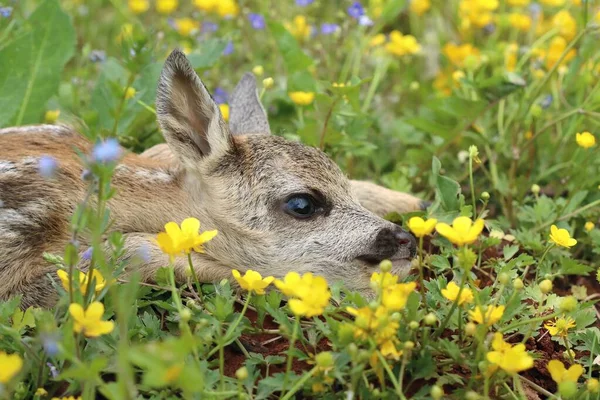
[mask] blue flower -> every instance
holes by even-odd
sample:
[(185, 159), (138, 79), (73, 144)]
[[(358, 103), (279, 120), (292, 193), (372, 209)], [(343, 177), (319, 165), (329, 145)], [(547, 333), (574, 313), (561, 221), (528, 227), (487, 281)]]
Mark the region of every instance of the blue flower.
[(553, 100), (553, 96), (549, 94), (548, 94), (539, 102), (541, 103), (539, 103), (542, 108), (542, 109), (546, 109), (551, 105)]
[(213, 100), (218, 104), (226, 104), (228, 101), (228, 94), (222, 87), (218, 87), (214, 90), (213, 95)]
[(92, 50), (89, 56), (90, 61), (93, 63), (104, 62), (106, 59), (106, 52), (103, 50)]
[(143, 243), (137, 250), (137, 254), (141, 261), (146, 263), (150, 262), (151, 258), (151, 250), (147, 243)]
[(261, 14), (251, 13), (247, 16), (250, 22), (253, 29), (258, 30), (263, 30), (266, 26), (265, 20), (263, 16)]
[(323, 23), (321, 26), (320, 30), (322, 34), (327, 35), (329, 35), (334, 33), (339, 30), (339, 25), (332, 23)]
[(103, 163), (107, 163), (116, 161), (121, 157), (122, 150), (117, 139), (113, 138), (109, 138), (96, 144), (93, 150), (93, 160), (97, 162)]
[(53, 177), (55, 172), (58, 165), (56, 159), (50, 156), (44, 155), (39, 159), (38, 166), (39, 173), (43, 178), (49, 179)]
[(0, 7), (0, 16), (4, 17), (5, 18), (9, 18), (11, 15), (13, 10), (12, 7)]
[(297, 6), (304, 7), (305, 7), (313, 3), (315, 1), (313, 0), (296, 0), (295, 2)]
[(532, 18), (535, 19), (536, 19), (539, 17), (543, 10), (543, 8), (540, 4), (536, 3), (531, 3), (529, 7), (529, 14), (530, 12)]
[(44, 350), (48, 356), (53, 357), (58, 354), (60, 349), (58, 344), (59, 338), (56, 334), (42, 334), (41, 339), (42, 345)]
[(201, 32), (204, 33), (212, 33), (217, 31), (218, 29), (218, 24), (215, 23), (210, 21), (204, 21), (201, 26)]
[(52, 363), (48, 362), (46, 364), (49, 368), (49, 375), (54, 379), (56, 379), (60, 374), (60, 373), (56, 367), (52, 364)]
[(366, 15), (363, 15), (358, 18), (359, 25), (364, 26), (371, 26), (374, 24), (370, 17)]
[(363, 7), (360, 3), (361, 2), (355, 1), (347, 10), (348, 14), (353, 18), (358, 19), (362, 16), (365, 15), (365, 11)]
[(226, 56), (232, 54), (234, 50), (233, 42), (231, 41), (229, 41), (224, 49), (222, 54)]
[(89, 247), (81, 256), (82, 259), (87, 261), (91, 260), (93, 249), (92, 247)]

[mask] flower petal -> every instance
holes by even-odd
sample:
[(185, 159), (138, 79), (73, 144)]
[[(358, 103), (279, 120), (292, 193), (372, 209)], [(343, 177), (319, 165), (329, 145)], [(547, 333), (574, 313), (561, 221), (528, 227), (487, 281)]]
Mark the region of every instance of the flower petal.
[(561, 383), (563, 380), (563, 376), (566, 371), (565, 367), (564, 367), (563, 363), (557, 360), (552, 360), (547, 364), (547, 368), (550, 373), (553, 380), (557, 383)]
[(194, 236), (198, 235), (200, 228), (200, 222), (198, 219), (194, 218), (185, 218), (181, 224), (181, 230), (184, 236), (190, 236), (194, 237)]

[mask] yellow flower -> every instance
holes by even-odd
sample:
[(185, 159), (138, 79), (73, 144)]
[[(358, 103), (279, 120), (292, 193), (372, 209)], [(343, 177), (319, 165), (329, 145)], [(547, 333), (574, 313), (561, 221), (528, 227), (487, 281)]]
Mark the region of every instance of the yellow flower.
[(477, 27), (481, 28), (493, 22), (494, 16), (492, 12), (498, 8), (498, 0), (461, 0), (459, 4), (459, 17), (468, 24), (471, 24)]
[[(79, 280), (79, 287), (80, 291), (84, 296), (87, 292), (87, 288), (90, 280), (89, 273), (83, 273), (79, 270), (75, 270), (76, 278), (73, 280)], [(92, 277), (95, 281), (95, 287), (94, 289), (96, 293), (101, 291), (105, 287), (107, 283), (101, 273), (95, 268), (92, 272)], [(69, 275), (67, 271), (58, 269), (57, 274), (63, 287), (68, 293), (69, 290)]]
[(431, 5), (429, 0), (411, 0), (410, 5), (410, 10), (416, 14), (420, 16), (430, 9)]
[(380, 351), (383, 356), (387, 358), (392, 358), (396, 360), (398, 360), (401, 356), (402, 355), (402, 351), (398, 351), (396, 347), (395, 341), (391, 340), (387, 340), (380, 345)]
[(44, 119), (46, 123), (52, 124), (57, 121), (57, 120), (60, 115), (60, 110), (49, 110), (47, 111), (46, 111)]
[(168, 15), (174, 12), (176, 9), (178, 5), (178, 0), (157, 0), (156, 5), (156, 10), (161, 14)]
[(508, 4), (512, 6), (525, 6), (529, 4), (530, 2), (530, 0), (508, 0)]
[(17, 354), (8, 354), (4, 352), (0, 351), (0, 384), (6, 384), (19, 373), (23, 365), (23, 361), (21, 357)]
[(74, 397), (76, 396), (65, 396), (58, 398), (59, 397), (54, 397), (50, 400), (82, 400), (82, 397), (80, 396)]
[[(487, 326), (491, 326), (497, 322), (502, 318), (505, 308), (503, 305), (499, 306), (493, 306), (489, 305), (485, 312), (485, 323)], [(476, 307), (474, 311), (469, 311), (469, 315), (472, 320), (480, 324), (484, 324), (484, 315), (482, 310), (480, 307)]]
[(296, 315), (310, 317), (321, 315), (328, 304), (331, 296), (326, 280), (323, 277), (315, 276), (311, 273), (306, 273), (301, 276), (295, 272), (290, 272), (284, 277), (284, 281), (276, 280), (274, 285), (280, 290), (289, 297), (293, 297), (288, 302), (291, 311)]
[(416, 282), (411, 282), (404, 284), (397, 284), (389, 286), (383, 289), (382, 296), (382, 305), (390, 311), (398, 311), (403, 310), (407, 302), (409, 295), (415, 290), (416, 286)]
[(132, 37), (134, 28), (132, 24), (128, 23), (122, 25), (119, 35), (116, 37), (118, 43), (120, 43), (124, 40), (128, 40)]
[(297, 15), (293, 20), (292, 23), (285, 23), (284, 26), (297, 40), (302, 41), (306, 39), (310, 36), (311, 28), (307, 21), (305, 16), (301, 15)]
[(395, 30), (390, 33), (389, 38), (389, 42), (385, 46), (385, 50), (390, 54), (398, 56), (411, 55), (421, 52), (421, 47), (418, 43), (415, 37), (411, 35), (403, 35), (400, 31)]
[(420, 238), (431, 234), (435, 228), (438, 220), (431, 218), (426, 221), (419, 217), (411, 217), (408, 222), (408, 226), (410, 230), (415, 236)]
[[(557, 36), (552, 39), (547, 52), (541, 50), (539, 53), (545, 60), (546, 68), (549, 69), (553, 68), (560, 58), (567, 46), (567, 40), (561, 36)], [(571, 49), (565, 56), (562, 61), (560, 65), (564, 65), (576, 56), (576, 49)]]
[(175, 364), (167, 368), (165, 372), (164, 379), (167, 383), (171, 383), (178, 379), (183, 369), (183, 365), (179, 364)]
[[(442, 295), (447, 299), (453, 302), (457, 299), (460, 287), (454, 282), (449, 282), (446, 288), (441, 290)], [(467, 303), (472, 303), (474, 299), (473, 293), (470, 288), (464, 287), (461, 293), (458, 303), (460, 305)]]
[(572, 318), (568, 317), (566, 318), (558, 318), (554, 321), (548, 321), (544, 326), (552, 336), (559, 336), (565, 338), (568, 334), (568, 330), (576, 326), (575, 322)]
[(374, 312), (370, 307), (366, 306), (358, 309), (350, 307), (346, 309), (349, 313), (355, 317), (354, 326), (354, 338), (361, 340), (366, 340), (373, 338), (384, 356), (389, 357), (398, 358), (402, 353), (395, 348), (398, 341), (396, 334), (399, 328), (399, 323), (390, 318), (389, 311), (391, 311), (380, 305)]
[(487, 360), (495, 366), (499, 367), (508, 373), (513, 374), (529, 369), (533, 366), (533, 358), (526, 352), (525, 345), (521, 343), (514, 346), (507, 343), (503, 340), (502, 334), (497, 332), (494, 336), (492, 343), (493, 351), (488, 352), (486, 356)]
[(550, 373), (553, 380), (558, 384), (565, 382), (571, 382), (576, 383), (581, 375), (583, 374), (584, 370), (582, 366), (578, 364), (574, 364), (567, 370), (564, 365), (561, 361), (556, 360), (552, 360), (547, 364), (547, 368)]
[(309, 105), (313, 102), (315, 97), (315, 92), (310, 92), (296, 91), (294, 92), (289, 92), (288, 95), (293, 102), (298, 105), (303, 106)]
[(36, 389), (35, 395), (38, 396), (43, 397), (47, 395), (48, 395), (48, 393), (44, 388), (40, 387)]
[(219, 0), (217, 3), (216, 12), (220, 17), (225, 18), (229, 18), (237, 16), (239, 13), (239, 7), (237, 3), (233, 0)]
[(566, 0), (540, 0), (540, 4), (541, 3), (544, 5), (554, 7), (558, 7), (564, 5), (565, 1)]
[(461, 45), (457, 45), (453, 43), (447, 43), (442, 50), (443, 54), (447, 57), (451, 64), (462, 69), (465, 65), (465, 60), (470, 57), (475, 60), (479, 61), (480, 57), (480, 53), (478, 49), (473, 46), (472, 44), (468, 43)]
[(435, 228), (437, 232), (448, 239), (449, 241), (458, 246), (462, 246), (466, 244), (470, 244), (476, 241), (479, 235), (482, 231), (484, 227), (484, 219), (477, 219), (474, 223), (469, 217), (461, 216), (454, 219), (452, 226), (444, 223), (438, 223)]
[(128, 6), (130, 10), (131, 11), (135, 14), (140, 14), (146, 12), (149, 8), (150, 5), (148, 0), (129, 0), (128, 2)]
[(69, 312), (73, 318), (74, 322), (73, 330), (77, 333), (82, 333), (87, 337), (97, 337), (112, 332), (114, 328), (114, 321), (103, 321), (102, 317), (104, 313), (104, 305), (100, 302), (92, 302), (85, 311), (80, 304), (72, 303), (69, 307)]
[(595, 146), (596, 142), (595, 136), (593, 135), (589, 132), (586, 131), (581, 133), (576, 133), (576, 141), (579, 146), (586, 149)]
[(272, 276), (270, 276), (263, 278), (260, 273), (252, 270), (247, 270), (243, 276), (241, 276), (240, 272), (236, 269), (232, 270), (232, 274), (241, 287), (246, 290), (261, 295), (265, 293), (265, 289), (276, 279)]
[(384, 288), (384, 289), (390, 286), (396, 285), (398, 280), (398, 276), (387, 272), (380, 273), (375, 271), (371, 276), (370, 281), (374, 283), (379, 287)]
[(253, 67), (252, 71), (255, 75), (260, 77), (261, 76), (264, 74), (264, 67), (261, 65), (257, 65)]
[(532, 22), (531, 17), (525, 14), (517, 13), (510, 13), (508, 19), (510, 25), (516, 29), (521, 31), (526, 32), (531, 28)]
[(185, 18), (175, 19), (175, 26), (178, 33), (183, 36), (189, 36), (200, 28), (200, 23), (190, 18)]
[(229, 105), (227, 104), (219, 104), (219, 108), (220, 110), (224, 121), (227, 122), (229, 119)]
[(600, 392), (600, 382), (598, 379), (594, 378), (591, 378), (586, 381), (586, 390), (592, 393), (596, 393)]
[(560, 35), (569, 41), (573, 39), (576, 35), (577, 31), (577, 25), (576, 21), (572, 15), (566, 10), (560, 10), (552, 19), (552, 24), (554, 28), (558, 29)]
[(195, 7), (199, 9), (200, 10), (207, 12), (212, 12), (217, 10), (218, 4), (220, 0), (194, 0), (193, 2)]
[(134, 97), (136, 93), (136, 90), (132, 87), (127, 87), (125, 90), (124, 95), (125, 99), (130, 99)]
[(369, 44), (370, 47), (375, 47), (385, 43), (386, 39), (386, 38), (385, 34), (380, 33), (378, 34), (377, 34), (370, 39)]
[(505, 62), (505, 66), (506, 70), (510, 72), (515, 70), (517, 62), (518, 45), (515, 43), (510, 43), (506, 48), (504, 52)]
[(172, 258), (183, 253), (188, 254), (193, 250), (202, 253), (203, 249), (202, 245), (207, 242), (213, 239), (219, 233), (215, 230), (207, 231), (199, 234), (200, 224), (199, 220), (195, 218), (186, 218), (181, 224), (181, 229), (176, 222), (170, 222), (165, 225), (165, 232), (158, 233), (157, 241), (161, 250)]
[(584, 229), (588, 232), (589, 232), (594, 229), (595, 224), (593, 222), (589, 221), (587, 221), (584, 226)]
[(555, 225), (551, 225), (550, 241), (559, 246), (569, 248), (573, 246), (577, 243), (577, 240), (571, 237), (569, 233), (566, 229), (560, 229)]

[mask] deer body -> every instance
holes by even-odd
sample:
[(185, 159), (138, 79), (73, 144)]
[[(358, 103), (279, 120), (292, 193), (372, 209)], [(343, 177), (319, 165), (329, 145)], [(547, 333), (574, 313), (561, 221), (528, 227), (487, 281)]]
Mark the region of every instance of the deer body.
[[(232, 95), (230, 126), (226, 126), (217, 107), (182, 53), (175, 51), (167, 60), (160, 80), (157, 101), (157, 113), (168, 147), (158, 146), (141, 155), (126, 154), (115, 169), (113, 184), (117, 194), (108, 204), (113, 222), (111, 229), (124, 233), (126, 259), (135, 260), (143, 280), (151, 281), (158, 268), (169, 264), (168, 257), (161, 252), (154, 239), (168, 221), (180, 222), (191, 215), (201, 221), (203, 230), (216, 229), (219, 233), (205, 248), (205, 253), (192, 253), (194, 266), (201, 281), (208, 282), (229, 278), (231, 269), (256, 269), (264, 275), (284, 276), (287, 271), (310, 272), (323, 276), (331, 283), (340, 279), (351, 289), (369, 291), (369, 275), (380, 260), (391, 259), (397, 272), (406, 272), (416, 244), (410, 235), (366, 209), (364, 204), (379, 214), (393, 210), (408, 211), (419, 209), (420, 201), (414, 197), (390, 191), (369, 183), (349, 181), (332, 161), (319, 150), (269, 134), (267, 120), (256, 94), (254, 79), (246, 74)], [(69, 220), (76, 206), (85, 196), (88, 183), (81, 179), (83, 168), (76, 152), (89, 154), (93, 145), (65, 126), (41, 126), (0, 129), (0, 300), (23, 294), (23, 305), (51, 306), (57, 297), (47, 277), (55, 270), (41, 259), (44, 252), (60, 253), (71, 238)], [(48, 155), (57, 160), (57, 168), (52, 180), (38, 174), (39, 159)], [(176, 259), (176, 277), (183, 280), (187, 259)], [(86, 250), (84, 233), (78, 239)]]

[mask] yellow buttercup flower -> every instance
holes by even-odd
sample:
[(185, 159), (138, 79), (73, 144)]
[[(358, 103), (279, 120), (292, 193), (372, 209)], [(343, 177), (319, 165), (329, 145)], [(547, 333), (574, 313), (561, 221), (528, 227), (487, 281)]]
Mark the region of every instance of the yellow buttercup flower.
[(532, 20), (530, 16), (525, 14), (517, 13), (511, 13), (508, 17), (509, 24), (516, 29), (521, 31), (526, 32), (530, 29), (532, 24)]
[(149, 9), (150, 5), (148, 0), (129, 0), (128, 2), (128, 6), (130, 10), (131, 11), (135, 14), (140, 14), (145, 12)]
[[(79, 280), (79, 287), (80, 291), (84, 296), (87, 292), (87, 288), (89, 284), (90, 280), (89, 273), (84, 273), (78, 270), (75, 270), (75, 276), (74, 280)], [(101, 273), (95, 268), (92, 272), (92, 277), (90, 278), (95, 280), (95, 287), (94, 289), (96, 293), (101, 291), (105, 287), (107, 283)], [(67, 271), (59, 269), (56, 273), (61, 281), (63, 287), (68, 293), (69, 289), (69, 275)]]
[(411, 11), (420, 16), (430, 9), (431, 5), (430, 0), (411, 0), (410, 5), (410, 11)]
[(289, 297), (294, 297), (289, 299), (288, 304), (292, 312), (298, 316), (312, 317), (322, 314), (329, 303), (331, 296), (326, 279), (320, 276), (315, 276), (311, 273), (306, 273), (301, 276), (295, 272), (290, 272), (284, 277), (284, 281), (276, 280), (275, 285), (285, 294)]
[(467, 23), (476, 27), (481, 28), (493, 22), (494, 18), (493, 12), (498, 8), (498, 0), (461, 0), (459, 4), (459, 16)]
[(402, 352), (397, 350), (396, 346), (398, 343), (397, 332), (399, 328), (399, 323), (390, 317), (390, 311), (383, 305), (374, 310), (367, 306), (356, 309), (349, 306), (346, 310), (356, 318), (353, 324), (353, 332), (354, 338), (361, 340), (366, 340), (373, 338), (384, 356), (398, 359)]
[(512, 6), (520, 6), (520, 7), (528, 5), (530, 2), (530, 0), (508, 0), (508, 4)]
[(461, 246), (475, 242), (482, 231), (484, 227), (484, 219), (477, 219), (474, 223), (470, 218), (463, 216), (454, 219), (452, 226), (444, 223), (438, 223), (435, 228), (438, 233), (446, 238), (455, 245)]
[(586, 390), (592, 393), (599, 393), (600, 391), (600, 382), (598, 379), (594, 378), (589, 378), (586, 382)]
[(560, 10), (552, 19), (552, 26), (557, 29), (560, 35), (569, 41), (573, 39), (576, 35), (577, 31), (577, 23), (574, 17), (566, 10)]
[[(539, 51), (540, 56), (545, 59), (546, 68), (549, 69), (553, 68), (558, 61), (562, 55), (567, 46), (567, 41), (564, 37), (560, 36), (556, 36), (551, 41), (547, 52), (543, 51)], [(560, 65), (565, 65), (576, 56), (576, 49), (571, 49), (565, 56), (562, 61)]]
[(302, 41), (306, 40), (310, 36), (311, 28), (307, 21), (305, 16), (301, 15), (297, 15), (293, 20), (292, 23), (285, 23), (284, 26), (297, 40)]
[(432, 233), (437, 223), (437, 219), (431, 218), (425, 221), (422, 217), (411, 217), (408, 222), (408, 226), (411, 232), (417, 237), (423, 237)]
[(225, 18), (229, 18), (237, 16), (239, 13), (239, 7), (235, 0), (219, 0), (216, 8), (216, 12), (220, 17)]
[(8, 354), (4, 352), (0, 351), (0, 383), (5, 384), (14, 378), (20, 371), (23, 365), (23, 361), (21, 357), (17, 354)]
[(229, 105), (227, 104), (220, 104), (219, 107), (220, 110), (223, 118), (226, 123), (229, 119), (230, 111)]
[(375, 284), (379, 287), (384, 289), (391, 286), (396, 285), (398, 280), (398, 276), (387, 272), (380, 273), (375, 271), (371, 276), (370, 281)]
[(589, 221), (587, 221), (584, 226), (584, 229), (588, 232), (592, 231), (594, 229), (595, 225), (593, 222)]
[(296, 91), (294, 92), (289, 92), (288, 95), (293, 102), (298, 105), (303, 106), (309, 105), (313, 102), (315, 97), (315, 92), (310, 92)]
[(563, 6), (566, 0), (540, 0), (540, 3), (547, 6), (556, 7)]
[(370, 39), (369, 44), (370, 47), (375, 47), (380, 45), (386, 42), (386, 38), (385, 34), (380, 33), (375, 35)]
[(213, 239), (219, 233), (215, 230), (207, 231), (199, 233), (200, 227), (200, 223), (198, 219), (194, 218), (187, 218), (181, 224), (181, 229), (176, 222), (170, 222), (165, 225), (165, 232), (158, 233), (157, 241), (161, 250), (172, 258), (184, 253), (189, 254), (192, 250), (203, 253), (203, 244)]
[(575, 322), (572, 318), (568, 317), (566, 318), (558, 318), (554, 321), (548, 321), (544, 326), (552, 336), (559, 336), (565, 338), (568, 334), (568, 330), (576, 326)]
[(551, 231), (549, 240), (559, 246), (569, 248), (577, 244), (577, 240), (571, 237), (569, 233), (566, 229), (560, 229), (555, 225), (551, 225)]
[(128, 40), (131, 39), (132, 35), (133, 35), (134, 27), (132, 24), (128, 23), (122, 25), (119, 35), (116, 37), (118, 43), (120, 43), (124, 40)]
[(495, 366), (500, 368), (510, 374), (515, 374), (533, 367), (533, 358), (526, 352), (525, 345), (521, 343), (513, 346), (503, 340), (502, 334), (497, 332), (494, 336), (492, 343), (492, 347), (493, 351), (488, 352), (486, 356), (487, 360)]
[(247, 270), (243, 276), (241, 276), (240, 272), (236, 269), (232, 270), (232, 274), (241, 287), (246, 290), (261, 295), (265, 293), (265, 289), (276, 279), (272, 276), (270, 276), (263, 278), (260, 273), (252, 270)]
[[(449, 282), (446, 288), (441, 290), (442, 295), (447, 299), (453, 302), (457, 299), (460, 288), (457, 284), (453, 282)], [(458, 305), (462, 305), (466, 303), (472, 303), (474, 299), (473, 293), (471, 289), (467, 287), (464, 287), (461, 293), (460, 298), (458, 301)]]
[(164, 15), (168, 15), (174, 12), (178, 6), (178, 0), (157, 0), (156, 4), (156, 8), (157, 12)]
[(60, 115), (60, 110), (49, 110), (45, 112), (44, 120), (45, 122), (51, 124), (55, 123)]
[(589, 132), (586, 131), (581, 133), (576, 133), (576, 141), (579, 146), (583, 148), (590, 148), (595, 146), (596, 144), (596, 140), (594, 135)]
[(48, 395), (48, 393), (44, 388), (40, 387), (36, 389), (35, 395), (38, 396), (42, 397)]
[(395, 30), (390, 33), (389, 38), (389, 42), (385, 46), (385, 50), (390, 54), (397, 56), (412, 55), (421, 52), (421, 47), (418, 43), (415, 37), (411, 35), (403, 35), (400, 31)]
[(218, 4), (220, 0), (194, 0), (193, 3), (196, 8), (203, 11), (207, 12), (211, 12), (216, 11)]
[(382, 305), (390, 311), (398, 311), (403, 310), (407, 302), (409, 295), (415, 290), (416, 286), (416, 282), (409, 282), (411, 283), (399, 284), (391, 285), (383, 289), (382, 296)]
[(447, 43), (442, 50), (443, 54), (447, 57), (451, 64), (459, 68), (463, 68), (465, 65), (465, 61), (470, 57), (471, 59), (480, 60), (480, 54), (479, 50), (469, 43), (458, 45), (451, 43)]
[(497, 322), (502, 318), (505, 308), (503, 305), (499, 306), (493, 306), (491, 305), (486, 308), (485, 313), (485, 317), (481, 307), (476, 307), (474, 311), (469, 311), (469, 317), (474, 321), (480, 324), (483, 324), (485, 319), (485, 323), (487, 326), (491, 326)]
[(73, 329), (76, 333), (82, 333), (87, 337), (97, 337), (112, 332), (114, 328), (114, 321), (103, 321), (102, 317), (104, 313), (104, 305), (100, 302), (92, 302), (85, 311), (80, 304), (72, 303), (69, 307), (69, 312), (73, 318), (74, 322)]
[(183, 36), (189, 36), (196, 32), (200, 27), (200, 23), (192, 18), (185, 18), (175, 19), (175, 27), (178, 33)]
[(571, 382), (576, 383), (581, 375), (583, 374), (584, 370), (582, 366), (578, 364), (574, 364), (567, 369), (561, 361), (557, 360), (552, 360), (547, 363), (547, 368), (550, 373), (553, 380), (558, 384), (565, 382)]

